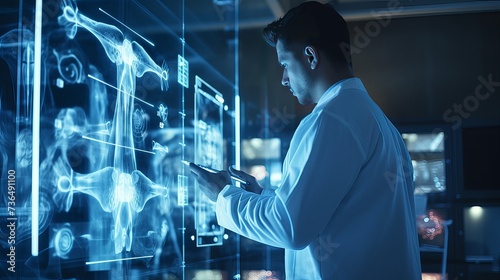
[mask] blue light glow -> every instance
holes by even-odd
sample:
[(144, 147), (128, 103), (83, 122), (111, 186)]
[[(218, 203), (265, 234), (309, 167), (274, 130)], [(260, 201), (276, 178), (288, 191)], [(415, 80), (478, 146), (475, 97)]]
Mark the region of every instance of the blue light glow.
[(88, 265), (92, 265), (106, 263), (124, 261), (141, 259), (152, 258), (153, 256), (154, 255), (150, 255), (148, 256), (143, 256), (135, 257), (123, 258), (106, 260), (96, 261), (87, 262), (84, 264)]
[[(32, 227), (31, 252), (33, 256), (38, 256), (38, 250), (39, 242), (38, 238), (39, 234), (39, 165), (40, 160), (39, 149), (40, 145), (39, 141), (40, 137), (40, 123), (36, 121), (33, 124), (33, 129), (32, 166)], [(33, 100), (33, 119), (38, 120), (40, 119), (40, 110), (41, 102), (40, 98), (41, 94), (40, 92), (41, 86), (41, 72), (42, 32), (42, 0), (36, 0), (35, 19), (35, 31), (34, 54), (34, 65)]]
[(102, 9), (100, 7), (99, 10), (113, 19), (122, 25), (135, 34), (141, 38), (152, 46), (155, 46), (155, 44), (138, 33), (120, 21)]
[(132, 97), (141, 102), (142, 102), (147, 105), (151, 107), (154, 107), (154, 105), (143, 100), (120, 89), (93, 76), (89, 74), (88, 77), (97, 81), (103, 84), (123, 93)]

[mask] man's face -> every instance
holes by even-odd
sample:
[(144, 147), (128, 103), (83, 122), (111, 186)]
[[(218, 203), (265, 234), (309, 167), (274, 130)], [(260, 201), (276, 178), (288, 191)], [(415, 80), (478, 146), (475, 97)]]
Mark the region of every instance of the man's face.
[(304, 105), (308, 105), (314, 103), (310, 91), (312, 87), (309, 68), (310, 66), (307, 62), (307, 57), (301, 54), (297, 56), (291, 51), (284, 48), (280, 40), (277, 41), (276, 48), (278, 61), (283, 68), (282, 85), (287, 86), (300, 103)]

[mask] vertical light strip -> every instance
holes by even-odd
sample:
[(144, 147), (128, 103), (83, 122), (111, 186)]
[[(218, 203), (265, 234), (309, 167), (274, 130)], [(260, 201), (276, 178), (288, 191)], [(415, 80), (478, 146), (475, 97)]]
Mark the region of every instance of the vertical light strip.
[[(20, 127), (19, 129), (21, 117), (21, 102), (19, 102), (21, 94), (21, 87), (22, 83), (21, 80), (22, 66), (22, 62), (23, 54), (22, 56), (24, 42), (23, 37), (21, 32), (24, 32), (23, 27), (22, 21), (19, 20), (18, 27), (18, 35), (17, 58), (17, 76), (16, 91), (16, 95), (18, 102), (16, 102), (16, 135), (19, 135)], [(19, 1), (19, 12), (18, 17), (20, 19), (23, 18), (23, 1)], [(24, 80), (27, 81), (29, 80)]]
[[(241, 154), (240, 150), (241, 144), (241, 135), (240, 131), (241, 123), (241, 116), (240, 118), (241, 111), (240, 107), (239, 84), (239, 1), (234, 1), (235, 6), (234, 15), (234, 33), (235, 39), (234, 52), (235, 60), (234, 65), (235, 71), (234, 75), (235, 83), (235, 94), (234, 103), (235, 116), (234, 120), (235, 124), (234, 126), (235, 132), (235, 152), (235, 157), (234, 155), (236, 169), (241, 169)], [(236, 274), (240, 277), (234, 279), (241, 279), (241, 240), (239, 235), (236, 235), (235, 241), (237, 246), (236, 251), (237, 251), (236, 258)]]
[(241, 110), (240, 106), (239, 85), (239, 1), (235, 1), (235, 8), (234, 15), (235, 19), (234, 22), (235, 34), (234, 32), (235, 40), (235, 44), (234, 48), (235, 56), (235, 97), (234, 101), (235, 111), (235, 146), (235, 165), (236, 169), (241, 169), (241, 136), (240, 132), (241, 116), (240, 118)]
[[(182, 274), (182, 280), (186, 279), (185, 271), (186, 269), (186, 256), (185, 258), (186, 250), (186, 226), (185, 221), (186, 209), (186, 205), (182, 205), (181, 223), (182, 235), (182, 260), (181, 264)], [(181, 85), (181, 107), (182, 117), (181, 121), (182, 139), (181, 156), (181, 160), (185, 160), (185, 118), (186, 114), (185, 107), (185, 87)], [(181, 22), (182, 26), (181, 43), (181, 52), (182, 58), (185, 58), (185, 0), (182, 0), (182, 9)], [(183, 167), (181, 175), (185, 175), (184, 172), (185, 167)], [(187, 80), (189, 84), (189, 72), (188, 74)]]
[(42, 10), (42, 0), (36, 0), (35, 19), (34, 57), (34, 71), (33, 94), (33, 111), (32, 126), (33, 132), (32, 137), (33, 141), (32, 154), (32, 203), (31, 207), (32, 213), (32, 229), (31, 233), (32, 245), (31, 252), (33, 256), (38, 256), (39, 236), (39, 150), (40, 128), (40, 100), (41, 78), (41, 62)]
[(237, 95), (235, 95), (235, 117), (234, 121), (235, 123), (234, 127), (235, 131), (235, 168), (239, 170), (240, 168), (241, 170), (241, 133), (240, 129), (241, 119), (240, 113), (241, 115), (240, 104), (240, 97), (237, 93)]

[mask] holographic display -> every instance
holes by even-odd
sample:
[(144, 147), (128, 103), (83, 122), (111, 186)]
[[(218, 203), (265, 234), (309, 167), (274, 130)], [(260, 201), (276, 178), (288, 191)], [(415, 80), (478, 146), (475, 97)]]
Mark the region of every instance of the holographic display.
[[(15, 245), (8, 238), (0, 238), (0, 245), (15, 254), (16, 265), (10, 269), (22, 272), (14, 274), (0, 265), (0, 279), (145, 279), (151, 275), (172, 279), (185, 279), (186, 269), (208, 269), (200, 260), (205, 260), (211, 245), (222, 245), (225, 230), (216, 224), (214, 205), (198, 192), (195, 181), (181, 161), (188, 160), (221, 170), (226, 159), (223, 132), (223, 96), (206, 82), (190, 73), (202, 73), (213, 84), (226, 90), (234, 88), (229, 79), (214, 69), (183, 36), (184, 2), (162, 3), (158, 1), (126, 1), (26, 0), (9, 6), (15, 20), (0, 19), (0, 181), (3, 187), (12, 181), (12, 192), (1, 192), (1, 236), (15, 235)], [(15, 229), (6, 227), (5, 221), (15, 221)], [(188, 84), (195, 85), (194, 95)], [(44, 18), (35, 19), (40, 12)]]
[[(57, 257), (63, 259), (86, 257), (90, 263), (121, 259), (121, 253), (127, 253), (130, 258), (152, 258), (166, 237), (166, 217), (140, 214), (146, 208), (163, 210), (170, 194), (166, 181), (158, 182), (138, 166), (137, 153), (153, 156), (163, 156), (168, 153), (168, 147), (148, 137), (148, 124), (152, 118), (143, 107), (155, 107), (152, 103), (136, 97), (136, 80), (151, 72), (157, 76), (160, 92), (168, 90), (168, 67), (164, 61), (158, 65), (138, 42), (129, 40), (120, 29), (112, 25), (96, 21), (84, 15), (73, 1), (63, 1), (57, 22), (67, 36), (54, 46), (45, 41), (47, 48), (42, 55), (46, 63), (42, 65), (43, 91), (40, 120), (34, 120), (31, 115), (33, 79), (33, 34), (27, 30), (12, 30), (0, 37), (1, 58), (8, 63), (10, 74), (16, 73), (18, 50), (22, 50), (21, 71), (17, 80), (22, 83), (17, 105), (17, 128), (15, 167), (7, 164), (13, 161), (3, 148), (2, 175), (7, 174), (7, 169), (17, 170), (20, 187), (30, 186), (20, 182), (29, 174), (24, 168), (40, 169), (40, 188), (38, 225), (41, 233), (50, 225), (50, 240), (48, 248), (41, 248), (41, 252), (48, 249), (52, 252), (49, 258)], [(116, 80), (106, 81), (105, 75), (96, 66), (88, 64), (85, 54), (97, 51), (77, 42), (81, 28), (94, 36), (104, 50), (106, 59), (114, 65)], [(74, 211), (74, 204), (86, 201), (90, 217), (89, 222), (76, 228), (74, 223), (69, 222), (59, 225), (51, 222), (54, 216)], [(41, 155), (40, 166), (32, 166), (31, 146), (36, 145), (30, 129), (32, 122), (42, 122), (40, 136)], [(17, 212), (21, 225), (16, 232), (18, 243), (28, 237), (32, 222), (30, 212)], [(18, 208), (31, 209), (28, 189), (18, 188)], [(164, 104), (158, 104), (158, 124), (167, 123), (168, 109)], [(75, 247), (84, 250), (79, 254), (73, 254)], [(3, 116), (13, 118), (8, 110)], [(9, 145), (15, 144), (12, 140), (6, 139)], [(43, 272), (37, 271), (39, 277), (44, 277)], [(82, 199), (81, 195), (87, 195), (90, 199)], [(88, 256), (84, 255), (85, 250), (89, 250)], [(1, 121), (7, 123), (7, 117)]]
[[(78, 107), (61, 109), (54, 123), (56, 138), (54, 154), (42, 163), (42, 174), (54, 174), (47, 180), (58, 188), (58, 198), (64, 206), (65, 212), (70, 210), (74, 193), (83, 193), (96, 199), (104, 212), (111, 213), (113, 221), (111, 236), (115, 255), (123, 251), (131, 251), (134, 238), (134, 228), (141, 224), (136, 218), (148, 201), (155, 196), (168, 197), (167, 186), (156, 184), (137, 168), (136, 152), (155, 154), (153, 146), (153, 151), (138, 148), (145, 140), (148, 117), (142, 108), (143, 104), (153, 106), (146, 101), (136, 102), (136, 79), (142, 77), (147, 72), (154, 72), (161, 81), (161, 90), (167, 90), (168, 70), (165, 65), (160, 66), (155, 63), (138, 42), (127, 40), (121, 30), (114, 26), (92, 20), (79, 11), (75, 2), (65, 1), (61, 16), (58, 17), (58, 22), (65, 30), (69, 40), (75, 39), (79, 29), (85, 29), (95, 36), (104, 49), (108, 59), (116, 65), (116, 87), (94, 75), (87, 74), (89, 78), (116, 90), (116, 100), (112, 120), (100, 115), (107, 127), (102, 128), (102, 123), (96, 126), (101, 128), (96, 132), (88, 122), (85, 111)], [(67, 83), (81, 83), (84, 79), (81, 63), (73, 53), (62, 55), (56, 55), (60, 75)], [(76, 153), (86, 153), (87, 149), (95, 151), (99, 156), (86, 158), (86, 170), (75, 170), (72, 166), (72, 160), (69, 152), (74, 146), (78, 147)], [(97, 97), (97, 104), (107, 101)], [(96, 107), (101, 108), (106, 105), (102, 104)]]
[[(195, 76), (195, 117), (194, 121), (195, 125), (195, 163), (207, 167), (218, 170), (223, 168), (223, 109), (224, 100), (222, 94), (215, 89), (198, 76)], [(215, 213), (215, 203), (212, 202), (196, 187), (196, 223), (196, 241), (198, 246), (222, 245), (222, 239), (225, 230), (217, 224)]]

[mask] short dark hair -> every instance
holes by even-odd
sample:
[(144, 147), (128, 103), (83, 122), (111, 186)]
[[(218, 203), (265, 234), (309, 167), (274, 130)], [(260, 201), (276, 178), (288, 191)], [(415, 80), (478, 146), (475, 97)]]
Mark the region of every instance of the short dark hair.
[(290, 50), (302, 51), (306, 45), (312, 45), (325, 52), (331, 62), (337, 65), (351, 65), (350, 44), (350, 40), (349, 33), (346, 22), (331, 4), (324, 4), (313, 1), (309, 1), (289, 10), (283, 17), (267, 25), (263, 31), (263, 36), (267, 43), (274, 47), (279, 40), (283, 45), (285, 49)]

